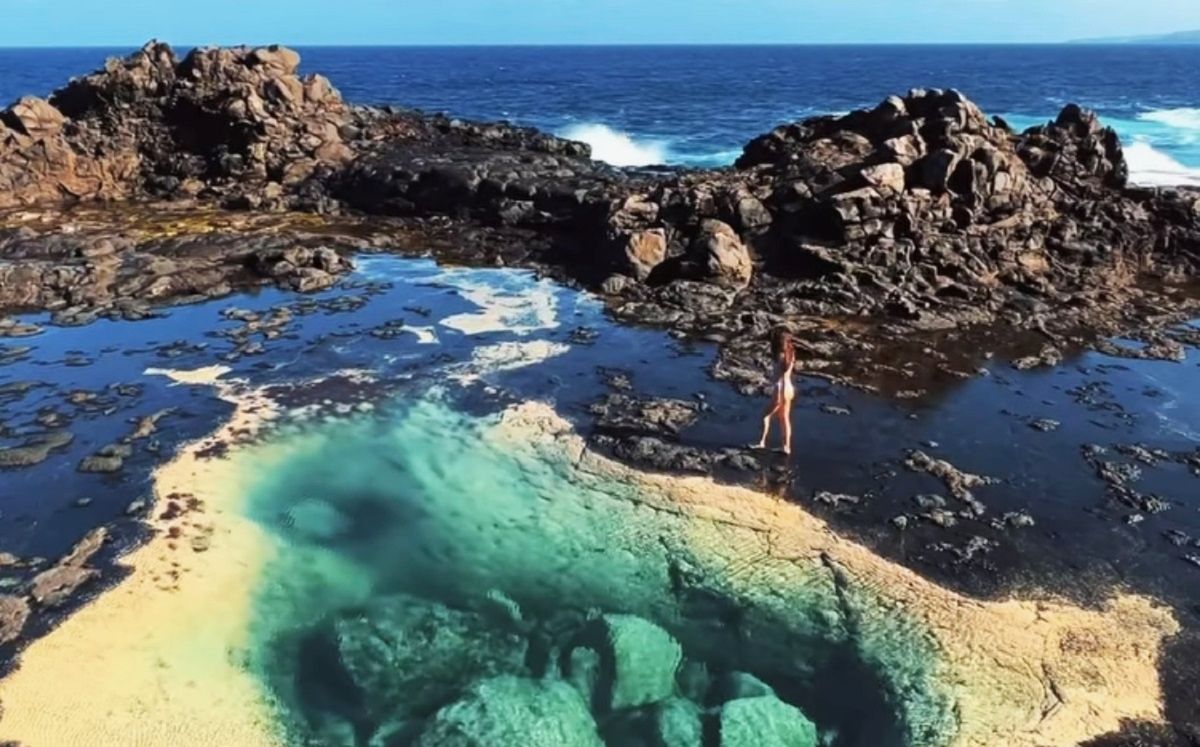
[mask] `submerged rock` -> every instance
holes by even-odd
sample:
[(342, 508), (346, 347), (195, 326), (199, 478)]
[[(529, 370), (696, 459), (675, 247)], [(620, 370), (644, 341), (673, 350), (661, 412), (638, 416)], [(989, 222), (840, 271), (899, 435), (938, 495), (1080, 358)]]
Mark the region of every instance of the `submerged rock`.
[(651, 622), (632, 615), (609, 614), (592, 621), (577, 638), (574, 648), (568, 654), (568, 669), (575, 661), (573, 651), (581, 645), (597, 652), (600, 658), (600, 674), (593, 697), (593, 707), (603, 711), (650, 705), (669, 698), (675, 690), (675, 676), (682, 660), (682, 649), (670, 634)]
[(69, 446), (74, 440), (74, 435), (66, 431), (55, 431), (32, 437), (21, 446), (5, 448), (0, 448), (0, 468), (17, 468), (33, 466), (46, 460), (52, 452)]
[(463, 699), (438, 711), (416, 742), (416, 747), (578, 747), (603, 747), (604, 743), (597, 732), (595, 724), (583, 700), (574, 688), (561, 681), (538, 681), (509, 676), (504, 676), (482, 681), (471, 687)]
[(700, 708), (690, 701), (678, 698), (673, 698), (659, 704), (655, 712), (655, 727), (654, 738), (651, 742), (652, 747), (700, 747), (703, 743), (703, 726)]
[(798, 709), (771, 696), (764, 696), (730, 701), (723, 706), (720, 713), (720, 747), (816, 747), (818, 738), (815, 725)]
[(83, 459), (78, 466), (78, 471), (88, 473), (114, 473), (119, 471), (123, 468), (125, 459), (132, 455), (132, 447), (128, 444), (121, 443), (119, 444), (110, 444), (103, 447), (94, 454)]
[(372, 718), (425, 716), (452, 700), (472, 681), (501, 674), (523, 672), (527, 644), (524, 638), (475, 613), (452, 609), (440, 604), (408, 596), (395, 596), (382, 599), (362, 611), (341, 617), (334, 622), (331, 631), (341, 664), (360, 693), (368, 716)]

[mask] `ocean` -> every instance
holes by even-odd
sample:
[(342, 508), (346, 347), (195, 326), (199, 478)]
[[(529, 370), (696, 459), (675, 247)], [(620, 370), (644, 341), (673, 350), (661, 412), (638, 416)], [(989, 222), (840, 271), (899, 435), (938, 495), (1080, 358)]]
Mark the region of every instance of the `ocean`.
[[(958, 88), (990, 114), (999, 114), (1021, 129), (1053, 118), (1065, 103), (1075, 102), (1096, 110), (1123, 137), (1135, 182), (1148, 185), (1200, 184), (1200, 46), (942, 46), (794, 46), (301, 48), (305, 71), (325, 73), (351, 102), (411, 107), (468, 118), (505, 119), (590, 143), (597, 157), (620, 167), (666, 163), (708, 167), (731, 164), (746, 141), (780, 123), (873, 105), (888, 95), (917, 87)], [(98, 67), (106, 56), (128, 52), (120, 49), (0, 49), (0, 101), (28, 94), (44, 95), (71, 77)]]
[[(1102, 732), (1193, 723), (1200, 628), (1200, 403), (1195, 345), (1180, 363), (1074, 351), (1062, 366), (1017, 370), (1006, 353), (1021, 354), (1000, 333), (922, 349), (922, 366), (893, 368), (912, 396), (890, 398), (811, 376), (799, 376), (794, 457), (737, 448), (758, 433), (762, 403), (713, 378), (717, 344), (613, 320), (600, 298), (519, 269), (442, 267), (431, 259), (359, 252), (355, 271), (333, 287), (303, 296), (271, 286), (161, 309), (147, 319), (57, 327), (48, 311), (13, 317), (30, 336), (0, 342), (0, 457), (0, 525), (0, 744), (95, 745), (233, 744), (240, 747), (489, 744), (619, 747), (653, 744), (820, 744), (826, 747), (927, 747), (1117, 743)], [(1020, 127), (1049, 119), (1069, 100), (1097, 108), (1125, 139), (1136, 180), (1149, 184), (1200, 183), (1200, 48), (1076, 47), (790, 47), (301, 49), (306, 70), (326, 73), (350, 100), (512, 120), (593, 143), (598, 157), (616, 164), (728, 165), (746, 140), (780, 122), (860, 107), (914, 86), (956, 87)], [(665, 409), (662, 431), (634, 448), (695, 447), (727, 463), (712, 476), (646, 473), (611, 458), (598, 436), (626, 428), (619, 418), (596, 430), (596, 404), (644, 396)], [(17, 595), (99, 526), (108, 540), (89, 563), (103, 574), (68, 606), (21, 621), (33, 642), (19, 653), (3, 642)], [(124, 50), (0, 50), (0, 99), (44, 93)], [(116, 473), (82, 469), (90, 456), (116, 453)], [(956, 471), (915, 468), (918, 452)], [(854, 335), (854, 323), (831, 319), (828, 333)]]

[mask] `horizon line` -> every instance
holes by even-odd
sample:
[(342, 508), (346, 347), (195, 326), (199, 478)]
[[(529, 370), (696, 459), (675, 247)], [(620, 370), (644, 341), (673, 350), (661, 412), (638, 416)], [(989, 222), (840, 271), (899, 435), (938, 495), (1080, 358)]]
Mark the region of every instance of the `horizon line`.
[(631, 47), (654, 48), (707, 47), (802, 47), (825, 48), (850, 47), (1005, 47), (1030, 46), (1049, 47), (1056, 46), (1087, 47), (1200, 47), (1197, 43), (1174, 42), (1079, 40), (1045, 41), (933, 41), (789, 42), (589, 42), (585, 43), (517, 42), (459, 43), (345, 43), (338, 42), (302, 43), (287, 42), (179, 43), (156, 38), (137, 43), (0, 45), (0, 50), (86, 50), (139, 49), (152, 41), (163, 42), (174, 48), (231, 47), (247, 46), (252, 47), (277, 45), (298, 48), (323, 49), (424, 49), (562, 48), (612, 48)]

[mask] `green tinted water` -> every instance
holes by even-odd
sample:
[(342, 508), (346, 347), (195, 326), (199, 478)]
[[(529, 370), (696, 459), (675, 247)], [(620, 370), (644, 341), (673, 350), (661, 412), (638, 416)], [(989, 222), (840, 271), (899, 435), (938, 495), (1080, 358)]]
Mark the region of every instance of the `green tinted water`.
[(946, 743), (953, 729), (952, 703), (937, 680), (938, 662), (928, 637), (901, 615), (878, 606), (869, 593), (836, 583), (818, 566), (774, 583), (768, 575), (735, 582), (726, 563), (697, 540), (696, 529), (706, 521), (647, 497), (645, 485), (576, 468), (579, 454), (543, 438), (499, 438), (496, 419), (467, 416), (434, 393), (382, 416), (332, 424), (289, 436), (289, 457), (259, 479), (248, 502), (255, 518), (281, 538), (279, 552), (266, 571), (257, 599), (251, 665), (268, 686), (294, 743), (332, 745), (688, 745), (933, 745)]

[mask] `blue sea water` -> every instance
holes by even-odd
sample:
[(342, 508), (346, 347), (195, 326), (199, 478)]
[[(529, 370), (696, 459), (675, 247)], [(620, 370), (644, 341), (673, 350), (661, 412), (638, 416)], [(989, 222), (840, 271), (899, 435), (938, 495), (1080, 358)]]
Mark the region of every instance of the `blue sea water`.
[[(471, 118), (507, 119), (592, 143), (598, 158), (620, 165), (663, 163), (716, 167), (733, 162), (746, 140), (778, 124), (817, 114), (843, 112), (916, 87), (956, 87), (978, 102), (990, 114), (1001, 114), (1021, 128), (1053, 118), (1065, 103), (1076, 102), (1097, 110), (1120, 133), (1127, 146), (1135, 181), (1150, 184), (1200, 183), (1200, 46), (799, 46), (302, 48), (304, 70), (325, 73), (350, 101), (416, 107)], [(98, 67), (106, 56), (129, 50), (79, 49), (44, 50), (0, 49), (0, 100), (48, 92), (70, 77)]]

